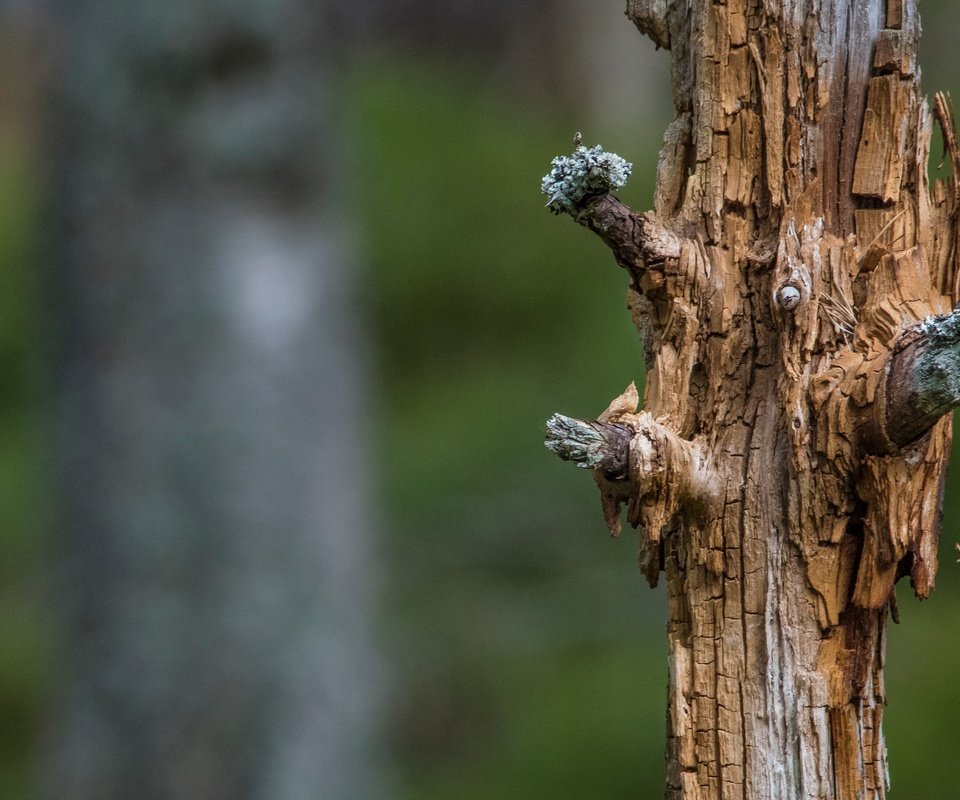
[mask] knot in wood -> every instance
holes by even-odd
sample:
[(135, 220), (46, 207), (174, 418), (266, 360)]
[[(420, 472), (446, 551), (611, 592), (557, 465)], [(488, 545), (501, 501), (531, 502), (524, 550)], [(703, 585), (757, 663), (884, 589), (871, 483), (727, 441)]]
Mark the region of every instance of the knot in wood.
[(802, 293), (799, 287), (791, 283), (787, 283), (780, 287), (775, 295), (775, 303), (782, 309), (786, 311), (793, 311), (800, 305), (802, 298)]

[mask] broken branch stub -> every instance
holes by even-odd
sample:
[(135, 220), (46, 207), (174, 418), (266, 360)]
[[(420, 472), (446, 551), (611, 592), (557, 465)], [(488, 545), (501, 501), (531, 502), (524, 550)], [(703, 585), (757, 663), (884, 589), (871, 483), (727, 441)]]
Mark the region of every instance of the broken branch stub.
[(598, 420), (585, 421), (556, 414), (547, 421), (545, 446), (562, 459), (596, 471), (604, 504), (604, 516), (613, 535), (619, 534), (619, 510), (622, 503), (630, 502), (630, 522), (635, 527), (642, 525), (651, 542), (656, 543), (675, 518), (694, 520), (711, 505), (716, 496), (717, 481), (707, 451), (700, 445), (681, 438), (647, 412), (636, 413), (637, 393), (632, 384)]
[(652, 212), (635, 213), (610, 192), (625, 185), (633, 166), (616, 154), (604, 151), (600, 145), (588, 148), (578, 144), (572, 155), (553, 158), (551, 171), (541, 179), (541, 192), (548, 197), (547, 207), (556, 214), (566, 213), (599, 236), (612, 251), (618, 264), (632, 275), (635, 288), (639, 288), (640, 277), (646, 268), (674, 270), (681, 256), (682, 239), (664, 226)]
[(629, 446), (632, 432), (627, 426), (611, 423), (578, 420), (555, 413), (547, 422), (545, 446), (561, 458), (582, 468), (599, 469), (611, 480), (626, 478), (629, 462)]
[(929, 318), (905, 335), (900, 346), (891, 358), (886, 387), (886, 405), (884, 422), (889, 440), (901, 447), (921, 437), (945, 414), (960, 405), (960, 309), (955, 309), (951, 314)]

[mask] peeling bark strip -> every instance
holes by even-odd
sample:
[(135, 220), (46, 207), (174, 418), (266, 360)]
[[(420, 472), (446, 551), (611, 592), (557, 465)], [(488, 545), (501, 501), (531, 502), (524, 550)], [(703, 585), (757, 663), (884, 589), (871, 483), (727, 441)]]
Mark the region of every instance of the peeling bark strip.
[(668, 799), (673, 800), (880, 800), (888, 787), (886, 751), (882, 734), (884, 627), (896, 580), (908, 574), (918, 597), (933, 590), (944, 476), (951, 437), (949, 410), (960, 403), (960, 348), (958, 195), (955, 178), (929, 185), (927, 166), (933, 122), (939, 123), (957, 176), (960, 157), (950, 104), (938, 95), (932, 115), (919, 90), (917, 0), (628, 0), (627, 15), (660, 46), (671, 50), (676, 119), (664, 136), (653, 212), (634, 213), (613, 196), (625, 161), (596, 147), (588, 151), (596, 166), (589, 189), (560, 209), (599, 235), (630, 274), (629, 306), (644, 336), (647, 376), (642, 408), (632, 387), (593, 422), (555, 416), (548, 425), (548, 446), (562, 457), (594, 470), (607, 525), (619, 533), (621, 508), (640, 533), (640, 562), (651, 584), (665, 573), (669, 600)]

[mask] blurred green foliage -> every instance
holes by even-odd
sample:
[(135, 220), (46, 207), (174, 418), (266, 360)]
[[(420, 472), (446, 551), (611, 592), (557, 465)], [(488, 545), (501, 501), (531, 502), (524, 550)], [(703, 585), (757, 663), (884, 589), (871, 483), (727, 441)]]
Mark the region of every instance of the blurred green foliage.
[(42, 192), (36, 155), (23, 133), (12, 126), (0, 126), (0, 341), (0, 442), (0, 550), (0, 606), (3, 610), (0, 637), (0, 797), (21, 800), (31, 795), (31, 758), (37, 746), (50, 647), (50, 628), (42, 608), (48, 568), (45, 533), (49, 523), (43, 464), (46, 403), (42, 395), (42, 359), (46, 352), (43, 284), (37, 258), (39, 243), (37, 223)]
[[(363, 178), (360, 202), (370, 266), (368, 297), (377, 333), (381, 423), (378, 454), (390, 542), (389, 630), (402, 662), (393, 735), (409, 795), (416, 798), (645, 797), (662, 791), (665, 685), (662, 596), (647, 589), (635, 567), (632, 537), (608, 543), (590, 477), (550, 458), (542, 445), (544, 420), (555, 410), (593, 416), (642, 373), (639, 340), (625, 309), (626, 277), (578, 226), (548, 214), (538, 187), (552, 155), (572, 149), (573, 127), (497, 96), (478, 80), (451, 75), (440, 66), (391, 62), (359, 71), (351, 87), (353, 139)], [(644, 148), (625, 196), (638, 206), (649, 205), (657, 148)], [(630, 144), (602, 141), (613, 149)]]

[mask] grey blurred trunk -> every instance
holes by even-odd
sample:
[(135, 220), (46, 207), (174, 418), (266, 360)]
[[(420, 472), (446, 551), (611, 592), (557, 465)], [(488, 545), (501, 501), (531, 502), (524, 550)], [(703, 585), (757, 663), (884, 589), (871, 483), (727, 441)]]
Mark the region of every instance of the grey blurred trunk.
[(69, 645), (64, 663), (67, 687), (53, 727), (50, 793), (57, 798), (359, 798), (376, 796), (371, 741), (379, 687), (372, 642), (374, 588), (364, 447), (366, 363), (351, 296), (350, 245), (342, 223), (341, 158), (331, 106), (342, 30), (328, 4), (275, 0), (245, 3), (176, 1), (117, 4), (103, 0), (56, 3), (62, 51), (60, 195), (62, 206), (62, 422), (59, 449), (64, 495), (62, 591)]

